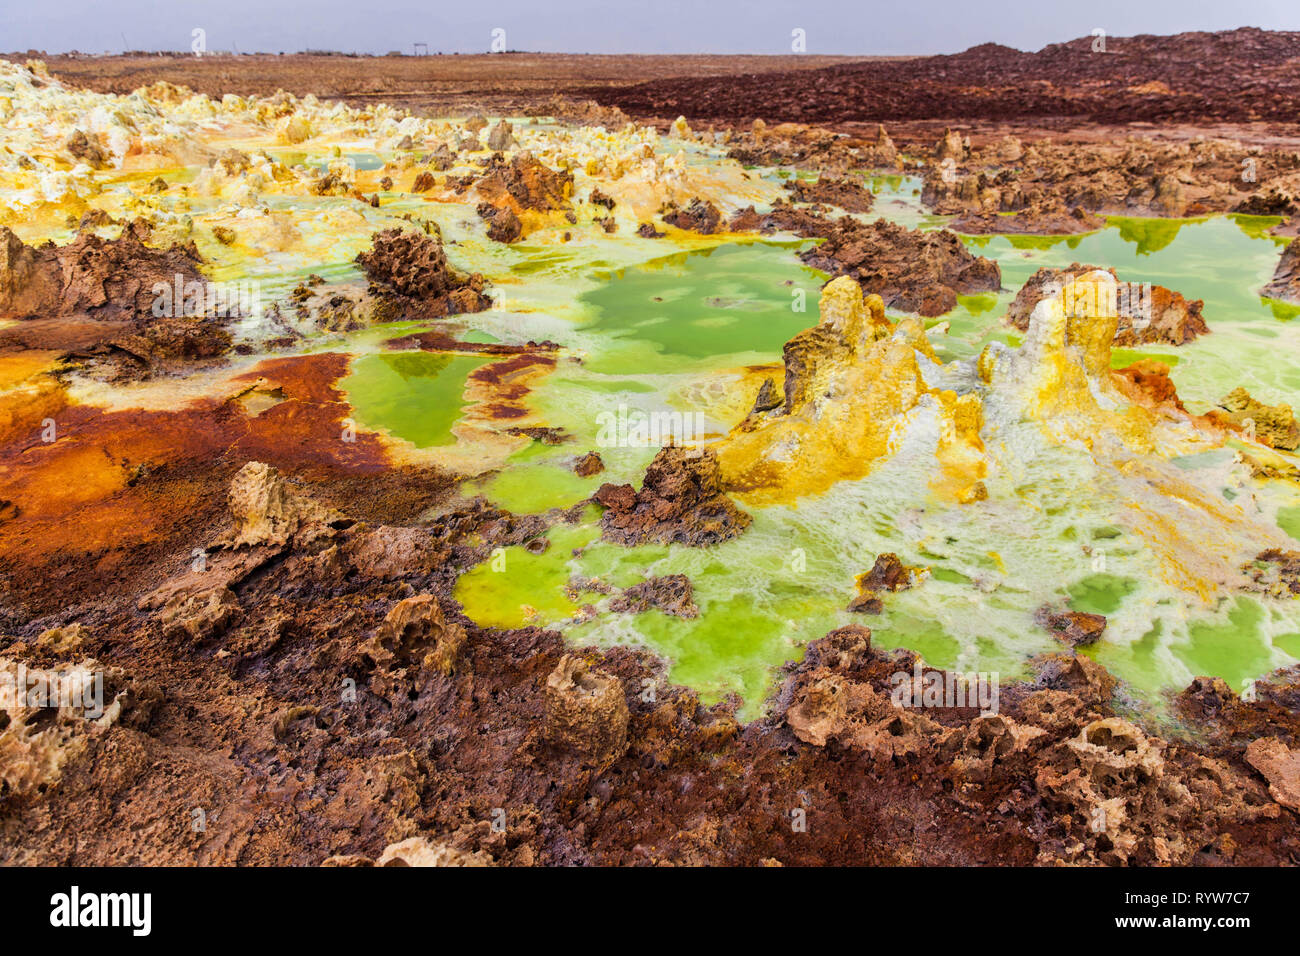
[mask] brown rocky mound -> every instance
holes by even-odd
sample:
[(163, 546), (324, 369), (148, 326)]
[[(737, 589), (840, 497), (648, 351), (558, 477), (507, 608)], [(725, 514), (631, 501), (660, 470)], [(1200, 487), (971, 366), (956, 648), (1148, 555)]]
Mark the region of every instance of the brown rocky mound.
[(501, 153), (494, 153), (488, 162), (483, 175), (471, 182), (482, 200), (477, 209), (479, 216), (489, 223), (489, 236), (497, 241), (513, 242), (527, 232), (524, 225), (528, 213), (570, 212), (574, 181), (572, 172), (551, 170), (527, 151), (520, 151), (507, 161)]
[(1057, 144), (1045, 140), (1027, 146), (1010, 136), (958, 153), (949, 146), (936, 150), (936, 158), (926, 169), (921, 201), (937, 213), (961, 216), (954, 228), (967, 233), (994, 232), (1078, 233), (1101, 227), (1100, 214), (1178, 218), (1220, 212), (1285, 215), (1295, 211), (1300, 187), (1300, 157), (1293, 151), (1247, 147), (1236, 141), (1202, 140), (1173, 143), (1134, 139), (1103, 143)]
[(728, 156), (746, 165), (789, 166), (841, 174), (850, 169), (896, 169), (901, 165), (898, 150), (883, 126), (878, 125), (874, 137), (858, 137), (800, 124), (786, 123), (771, 127), (759, 119), (754, 121), (750, 129), (733, 134), (729, 141)]
[(1300, 303), (1300, 238), (1292, 240), (1282, 252), (1272, 280), (1259, 293), (1264, 296), (1294, 303)]
[(653, 608), (683, 619), (697, 618), (700, 612), (693, 600), (693, 586), (689, 577), (684, 574), (670, 574), (650, 578), (625, 590), (611, 602), (610, 609), (614, 611), (637, 614)]
[[(1130, 283), (1125, 290), (1122, 286), (1114, 303), (1103, 304), (1095, 298), (1094, 286), (1082, 284), (1069, 287), (1070, 299), (1078, 298), (1080, 308), (1095, 309), (1114, 307), (1119, 315), (1119, 323), (1113, 342), (1118, 346), (1158, 343), (1173, 345), (1183, 345), (1210, 331), (1201, 314), (1203, 300), (1188, 301), (1179, 293), (1157, 285), (1151, 285), (1149, 297), (1145, 289)], [(1007, 321), (1020, 331), (1026, 331), (1034, 308), (1039, 301), (1082, 276), (1101, 267), (1074, 263), (1064, 269), (1040, 268), (1022, 287), (1008, 308)], [(1115, 269), (1104, 270), (1115, 276)]]
[(847, 217), (834, 221), (827, 230), (826, 241), (800, 254), (805, 263), (835, 276), (848, 275), (855, 279), (866, 293), (880, 294), (887, 307), (928, 316), (942, 315), (957, 305), (957, 295), (1000, 290), (1001, 271), (995, 261), (972, 255), (954, 233), (944, 230), (925, 233), (882, 220), (869, 224)]
[(1107, 620), (1103, 615), (1076, 611), (1057, 611), (1045, 606), (1035, 616), (1035, 621), (1057, 639), (1071, 647), (1086, 646), (1096, 643), (1102, 636), (1107, 626)]
[(694, 197), (685, 209), (681, 209), (671, 204), (663, 211), (662, 218), (665, 223), (680, 229), (707, 235), (718, 232), (721, 222), (721, 213), (713, 203)]
[(786, 183), (785, 188), (791, 195), (792, 201), (802, 203), (830, 204), (853, 213), (865, 213), (871, 210), (875, 197), (862, 181), (853, 179), (836, 179), (821, 175), (815, 182), (795, 179)]
[(910, 589), (924, 569), (906, 566), (894, 553), (885, 552), (878, 555), (871, 569), (856, 578), (857, 594), (847, 609), (851, 611), (878, 614), (883, 611), (883, 602), (879, 596), (880, 591), (895, 592)]
[(396, 302), (408, 313), (425, 317), (433, 317), (482, 311), (490, 307), (492, 301), (484, 293), (486, 282), (480, 274), (461, 275), (448, 264), (440, 238), (415, 231), (393, 228), (374, 234), (372, 250), (358, 254), (356, 260), (369, 279), (373, 294)]
[[(238, 310), (228, 307), (214, 315), (198, 254), (192, 243), (163, 250), (144, 245), (152, 230), (139, 219), (127, 225), (118, 239), (105, 239), (86, 231), (62, 247), (49, 242), (37, 247), (27, 246), (7, 227), (0, 226), (0, 319), (17, 319), (20, 323), (0, 333), (0, 348), (66, 349), (72, 357), (90, 364), (98, 373), (121, 378), (140, 377), (173, 364), (217, 359), (229, 350), (232, 339), (223, 326)], [(196, 285), (203, 290), (201, 296), (192, 292)]]
[(592, 498), (606, 509), (601, 521), (604, 538), (617, 543), (631, 545), (653, 542), (703, 546), (718, 543), (737, 536), (751, 523), (751, 517), (736, 507), (724, 493), (716, 455), (710, 450), (667, 447), (661, 450), (647, 468), (641, 490), (637, 491), (630, 485), (603, 484)]
[(969, 235), (1012, 234), (1059, 235), (1076, 234), (1095, 231), (1105, 226), (1105, 220), (1088, 212), (1080, 207), (1069, 209), (1059, 202), (1049, 202), (1010, 214), (968, 213), (960, 216), (949, 223), (949, 228), (958, 233)]
[(1176, 387), (1170, 376), (1170, 366), (1157, 360), (1146, 358), (1114, 371), (1114, 382), (1132, 401), (1156, 409), (1161, 409), (1174, 413), (1186, 413), (1186, 409), (1177, 393)]

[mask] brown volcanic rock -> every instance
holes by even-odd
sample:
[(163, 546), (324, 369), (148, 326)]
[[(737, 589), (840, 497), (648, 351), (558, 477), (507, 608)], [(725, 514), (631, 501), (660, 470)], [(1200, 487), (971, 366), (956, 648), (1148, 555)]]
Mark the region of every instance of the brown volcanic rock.
[(574, 461), (573, 470), (579, 477), (589, 477), (604, 471), (605, 465), (598, 451), (591, 451)]
[(558, 747), (574, 752), (594, 765), (606, 765), (620, 758), (628, 747), (629, 712), (621, 682), (613, 675), (591, 670), (583, 659), (565, 654), (546, 680), (546, 711), (544, 731), (547, 740)]
[(874, 168), (894, 169), (899, 167), (899, 156), (895, 145), (882, 125), (878, 125), (874, 137), (861, 138), (818, 127), (789, 123), (769, 127), (761, 120), (755, 120), (750, 129), (733, 133), (729, 142), (728, 156), (744, 164), (755, 165), (790, 166), (803, 169), (813, 169), (841, 174), (851, 169)]
[(1264, 296), (1294, 303), (1300, 303), (1300, 237), (1291, 241), (1282, 252), (1272, 280), (1259, 293)]
[[(213, 360), (226, 354), (232, 339), (223, 326), (230, 315), (208, 315), (207, 294), (196, 314), (187, 314), (186, 295), (176, 296), (178, 277), (182, 294), (190, 285), (206, 283), (198, 267), (201, 260), (192, 243), (161, 250), (144, 245), (152, 230), (139, 219), (127, 225), (119, 238), (107, 240), (85, 231), (63, 247), (49, 242), (37, 247), (27, 246), (7, 227), (0, 226), (0, 319), (23, 320), (0, 333), (0, 347), (66, 349), (76, 358), (94, 363), (98, 371), (117, 377), (139, 377), (171, 364)], [(161, 284), (166, 287), (165, 299), (154, 289)]]
[(1186, 410), (1177, 393), (1176, 387), (1170, 376), (1171, 368), (1166, 364), (1154, 359), (1145, 358), (1113, 372), (1115, 384), (1133, 401), (1157, 409), (1185, 414)]
[(60, 247), (48, 242), (38, 247), (26, 246), (9, 228), (0, 225), (0, 319), (30, 319), (84, 313), (101, 320), (134, 320), (151, 314), (156, 295), (151, 289), (160, 281), (173, 288), (178, 274), (184, 283), (205, 281), (198, 268), (200, 258), (193, 244), (160, 250), (143, 245), (151, 232), (147, 224), (138, 220), (128, 225), (117, 240), (104, 240), (91, 233), (80, 233), (72, 242)]
[(684, 210), (673, 206), (662, 216), (663, 222), (681, 229), (707, 235), (717, 232), (721, 223), (721, 213), (714, 204), (694, 197)]
[(1033, 206), (1008, 215), (970, 212), (960, 216), (949, 223), (949, 228), (958, 233), (969, 235), (1012, 234), (1061, 235), (1085, 233), (1095, 231), (1105, 226), (1105, 220), (1079, 207), (1070, 210), (1058, 202), (1047, 202), (1040, 206)]
[(452, 673), (466, 638), (465, 630), (460, 624), (446, 621), (436, 597), (431, 594), (422, 594), (399, 601), (388, 613), (375, 636), (365, 646), (366, 655), (380, 667), (417, 665), (448, 674)]
[(973, 149), (960, 163), (950, 157), (927, 167), (921, 201), (936, 212), (961, 217), (953, 227), (967, 233), (1075, 233), (1101, 227), (1100, 214), (1148, 217), (1180, 217), (1230, 211), (1284, 216), (1297, 210), (1296, 195), (1300, 188), (1300, 156), (1290, 150), (1250, 148), (1231, 140), (1153, 141), (1130, 138), (1116, 141), (1058, 144), (1042, 140), (1022, 149), (1019, 141), (1009, 138)]
[(1256, 556), (1253, 562), (1246, 565), (1243, 570), (1251, 580), (1249, 589), (1266, 593), (1274, 597), (1300, 597), (1300, 551), (1273, 549), (1267, 549)]
[(699, 616), (699, 609), (693, 601), (693, 584), (685, 573), (652, 577), (623, 591), (621, 595), (613, 600), (610, 605), (611, 610), (635, 614), (656, 608), (668, 614), (685, 619), (692, 619)]
[(883, 609), (883, 603), (877, 594), (882, 591), (895, 592), (910, 589), (923, 569), (906, 566), (895, 554), (887, 552), (878, 555), (871, 569), (857, 577), (857, 595), (848, 607), (849, 611), (879, 614)]
[(85, 162), (96, 170), (109, 165), (109, 158), (102, 149), (97, 138), (90, 136), (81, 130), (75, 130), (66, 142), (65, 147), (74, 158)]
[(517, 214), (527, 211), (545, 212), (569, 210), (573, 188), (573, 174), (568, 171), (555, 171), (541, 163), (529, 151), (520, 151), (507, 162), (497, 153), (490, 159), (485, 174), (474, 183), (475, 189), (484, 200), (499, 208), (507, 207)]
[(525, 219), (528, 213), (551, 213), (571, 210), (571, 200), (573, 189), (573, 174), (568, 171), (554, 171), (540, 162), (528, 151), (521, 151), (507, 161), (500, 153), (494, 153), (488, 162), (484, 175), (476, 180), (469, 180), (482, 198), (476, 209), (478, 215), (488, 223), (488, 236), (497, 242), (512, 243), (526, 234)]
[(1103, 615), (1074, 611), (1055, 612), (1048, 608), (1042, 608), (1036, 616), (1036, 621), (1056, 638), (1072, 647), (1091, 645), (1100, 639), (1107, 626), (1107, 620)]
[(832, 222), (825, 242), (800, 254), (805, 263), (835, 276), (848, 275), (855, 279), (866, 293), (880, 294), (886, 306), (927, 316), (941, 315), (955, 307), (957, 295), (999, 290), (1002, 282), (998, 263), (971, 254), (956, 235), (949, 231), (921, 232), (882, 220), (867, 225), (847, 217)]
[(1254, 740), (1246, 749), (1245, 760), (1268, 781), (1270, 794), (1279, 804), (1300, 813), (1300, 752), (1291, 750), (1279, 739), (1272, 737)]
[(590, 89), (585, 92), (634, 116), (686, 116), (689, 120), (741, 121), (757, 116), (793, 123), (816, 124), (961, 118), (997, 120), (1067, 117), (1096, 124), (1269, 120), (1292, 123), (1300, 96), (1300, 79), (1292, 65), (1300, 53), (1300, 33), (1244, 28), (1221, 32), (1191, 32), (1168, 36), (1107, 37), (1107, 54), (1093, 53), (1093, 37), (1085, 36), (1029, 53), (994, 43), (981, 44), (960, 53), (887, 62), (854, 63), (801, 71), (771, 71), (740, 76), (661, 79), (616, 89)]
[(642, 489), (638, 492), (629, 485), (603, 484), (592, 499), (607, 509), (601, 519), (604, 538), (614, 542), (629, 545), (651, 542), (685, 544), (695, 546), (715, 544), (737, 536), (751, 523), (751, 517), (740, 509), (724, 494), (716, 455), (712, 450), (666, 447), (661, 450), (647, 468)]
[[(1130, 295), (1118, 295), (1115, 303), (1120, 319), (1113, 343), (1118, 346), (1158, 343), (1173, 345), (1183, 345), (1210, 331), (1201, 314), (1203, 300), (1188, 301), (1179, 293), (1157, 285), (1150, 285), (1150, 317), (1142, 316), (1139, 306), (1146, 304), (1146, 295), (1132, 286)], [(1022, 287), (1008, 308), (1007, 321), (1020, 331), (1027, 331), (1034, 307), (1055, 288), (1059, 288), (1100, 267), (1075, 263), (1064, 269), (1040, 268)], [(1116, 276), (1115, 269), (1102, 270)], [(1142, 325), (1143, 319), (1149, 319), (1148, 324)]]
[(874, 200), (873, 195), (861, 180), (849, 179), (837, 179), (821, 176), (814, 182), (793, 180), (785, 184), (785, 189), (790, 192), (792, 201), (802, 203), (822, 203), (837, 206), (846, 211), (856, 213), (865, 213), (871, 210)]
[(523, 226), (517, 215), (507, 206), (497, 208), (487, 202), (482, 202), (477, 208), (478, 215), (488, 223), (487, 236), (495, 241), (507, 244), (515, 242), (522, 236)]
[(356, 260), (369, 279), (372, 293), (393, 300), (403, 308), (423, 316), (433, 316), (482, 311), (490, 307), (491, 301), (483, 292), (486, 282), (480, 274), (461, 275), (449, 266), (440, 239), (420, 232), (394, 228), (375, 233), (371, 250), (357, 254)]

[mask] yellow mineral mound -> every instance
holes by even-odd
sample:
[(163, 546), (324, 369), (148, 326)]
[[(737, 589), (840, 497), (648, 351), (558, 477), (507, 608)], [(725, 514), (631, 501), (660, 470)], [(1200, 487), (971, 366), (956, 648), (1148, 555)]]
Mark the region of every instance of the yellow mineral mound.
[[(838, 481), (865, 477), (880, 460), (898, 453), (934, 455), (930, 491), (941, 500), (969, 503), (988, 497), (983, 479), (1048, 445), (1070, 444), (1109, 461), (1181, 450), (1198, 437), (1191, 416), (1154, 413), (1117, 388), (1109, 361), (1117, 316), (1088, 305), (1107, 298), (1068, 298), (1059, 292), (1042, 300), (1034, 310), (1024, 343), (1016, 350), (994, 343), (976, 359), (940, 363), (919, 320), (911, 317), (891, 324), (877, 295), (863, 299), (859, 285), (846, 276), (826, 285), (820, 301), (820, 323), (789, 340), (784, 349), (784, 397), (762, 394), (755, 408), (717, 448), (727, 489), (754, 503), (786, 502), (825, 491)], [(1087, 276), (1088, 281), (1114, 284), (1114, 276), (1100, 270)]]

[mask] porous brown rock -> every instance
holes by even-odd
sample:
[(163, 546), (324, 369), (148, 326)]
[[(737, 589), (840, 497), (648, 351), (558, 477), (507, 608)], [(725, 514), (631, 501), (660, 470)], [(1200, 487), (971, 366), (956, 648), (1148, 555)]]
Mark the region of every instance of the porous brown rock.
[(1245, 760), (1268, 781), (1269, 793), (1278, 803), (1296, 812), (1300, 812), (1300, 751), (1294, 751), (1275, 736), (1252, 741), (1246, 749)]
[(605, 466), (603, 460), (598, 452), (592, 451), (574, 461), (573, 471), (580, 477), (589, 477), (604, 471)]
[(721, 213), (713, 203), (696, 197), (692, 199), (684, 210), (673, 205), (668, 208), (662, 216), (664, 222), (680, 229), (707, 235), (718, 231), (721, 224)]
[(1186, 413), (1186, 409), (1178, 395), (1176, 387), (1172, 379), (1170, 366), (1156, 359), (1144, 358), (1123, 368), (1114, 370), (1113, 382), (1132, 400), (1149, 407), (1170, 412)]
[(825, 176), (821, 176), (815, 181), (796, 179), (787, 182), (784, 187), (791, 195), (791, 201), (802, 203), (834, 205), (848, 212), (857, 213), (870, 212), (875, 198), (863, 181), (856, 179), (838, 179)]
[(453, 671), (466, 639), (465, 630), (460, 624), (446, 621), (436, 596), (430, 594), (421, 594), (400, 601), (389, 611), (375, 636), (365, 644), (366, 655), (380, 667), (402, 667), (414, 664), (447, 675)]
[(617, 759), (627, 750), (629, 715), (622, 684), (616, 676), (590, 669), (580, 657), (565, 654), (547, 678), (545, 688), (546, 707), (544, 735), (551, 744), (574, 753), (596, 767), (606, 765)]
[(440, 842), (436, 842), (424, 837), (413, 837), (387, 846), (373, 865), (379, 867), (486, 867), (495, 865), (491, 856), (480, 851), (465, 851)]
[(934, 147), (932, 155), (936, 161), (941, 162), (948, 160), (959, 162), (965, 159), (967, 154), (967, 148), (960, 133), (946, 126), (943, 135)]
[(494, 151), (504, 151), (512, 148), (516, 145), (511, 124), (502, 118), (489, 132), (487, 140), (487, 148)]
[(1045, 607), (1040, 609), (1035, 617), (1036, 622), (1050, 633), (1058, 640), (1072, 647), (1085, 646), (1096, 643), (1102, 637), (1107, 625), (1107, 620), (1104, 615), (1075, 611), (1065, 611), (1057, 612)]
[(88, 134), (82, 130), (76, 129), (69, 137), (65, 144), (67, 151), (76, 159), (86, 163), (96, 170), (109, 165), (109, 158), (100, 145), (96, 137)]
[(1250, 589), (1268, 594), (1274, 597), (1300, 597), (1300, 551), (1273, 548), (1262, 551), (1242, 569), (1251, 580)]
[(656, 542), (664, 544), (675, 543), (699, 546), (715, 544), (737, 536), (750, 525), (752, 518), (736, 506), (724, 493), (716, 455), (711, 450), (665, 447), (659, 452), (647, 468), (641, 490), (637, 491), (630, 485), (603, 484), (592, 498), (606, 509), (600, 521), (605, 540), (628, 545)]
[(1091, 721), (1072, 739), (1065, 740), (1040, 757), (1035, 783), (1047, 806), (1070, 810), (1088, 826), (1090, 846), (1056, 847), (1054, 857), (1068, 861), (1093, 860), (1106, 863), (1183, 864), (1223, 826), (1258, 818), (1260, 811), (1247, 782), (1216, 759), (1181, 753), (1122, 718), (1112, 716)]
[(883, 220), (868, 224), (845, 216), (829, 225), (824, 242), (799, 254), (805, 263), (835, 276), (848, 275), (857, 281), (865, 293), (879, 294), (887, 307), (928, 316), (939, 316), (957, 306), (957, 296), (997, 290), (1001, 287), (1000, 269), (996, 262), (970, 253), (955, 234), (946, 230), (923, 232)]
[(1069, 235), (1096, 231), (1106, 226), (1105, 219), (1077, 206), (1071, 209), (1057, 200), (1046, 200), (1009, 214), (1001, 214), (985, 211), (971, 211), (961, 215), (949, 223), (949, 228), (955, 232), (968, 235), (1010, 234)]
[(418, 231), (393, 228), (376, 233), (370, 250), (359, 253), (356, 260), (369, 279), (372, 294), (392, 300), (406, 312), (430, 317), (482, 311), (490, 307), (492, 301), (484, 292), (486, 282), (480, 274), (463, 275), (449, 266), (440, 238)]
[(126, 692), (126, 677), (120, 669), (105, 669), (92, 658), (42, 669), (8, 657), (0, 657), (0, 801), (10, 803), (39, 797), (58, 782), (96, 740), (104, 735), (122, 716), (132, 697)]
[(841, 173), (850, 169), (875, 168), (899, 168), (898, 149), (882, 125), (878, 125), (874, 135), (860, 138), (820, 127), (794, 123), (784, 123), (769, 127), (757, 119), (750, 129), (733, 131), (727, 156), (748, 165), (789, 166), (804, 169)]
[(234, 529), (223, 543), (233, 548), (264, 545), (282, 546), (292, 541), (303, 542), (314, 539), (328, 532), (328, 524), (338, 516), (290, 487), (277, 468), (261, 462), (249, 461), (232, 479), (228, 497), (230, 513), (234, 521)]
[(521, 238), (523, 231), (523, 224), (513, 210), (508, 207), (498, 208), (484, 201), (477, 206), (477, 211), (480, 216), (488, 225), (487, 234), (490, 239), (505, 244), (510, 244)]
[[(1260, 215), (1288, 215), (1295, 210), (1297, 159), (1293, 151), (1260, 148), (1229, 140), (1196, 139), (1190, 142), (1170, 142), (1132, 137), (1108, 142), (1062, 143), (1040, 140), (1026, 146), (1003, 138), (963, 152), (949, 144), (927, 165), (921, 201), (939, 214), (961, 216), (962, 231), (1055, 233), (1081, 231), (1070, 227), (1070, 218), (1108, 215), (1177, 218), (1220, 212), (1236, 212)], [(972, 228), (967, 224), (987, 222), (987, 228)]]
[(883, 603), (879, 597), (879, 591), (895, 592), (910, 589), (925, 569), (906, 566), (894, 553), (885, 552), (878, 555), (871, 569), (856, 578), (857, 594), (848, 607), (849, 611), (879, 614), (883, 609)]
[(496, 154), (490, 159), (484, 175), (474, 181), (474, 187), (482, 199), (498, 207), (507, 206), (518, 215), (526, 211), (541, 212), (565, 211), (570, 209), (574, 180), (573, 174), (567, 170), (553, 170), (538, 160), (528, 151), (520, 151), (507, 161)]
[(1300, 238), (1295, 238), (1286, 246), (1281, 255), (1272, 280), (1259, 293), (1264, 296), (1294, 303), (1300, 303)]
[(698, 617), (700, 612), (693, 600), (693, 584), (685, 573), (650, 577), (638, 584), (624, 590), (622, 594), (611, 601), (610, 609), (618, 612), (641, 613), (653, 608), (683, 619), (692, 619)]
[(825, 746), (830, 738), (843, 731), (848, 723), (848, 694), (843, 679), (835, 675), (829, 675), (809, 682), (801, 690), (795, 702), (785, 713), (785, 721), (800, 740), (818, 747)]
[(26, 246), (9, 228), (0, 225), (0, 319), (22, 320), (0, 333), (0, 346), (68, 350), (82, 361), (102, 363), (118, 377), (141, 377), (154, 368), (218, 359), (230, 350), (231, 336), (224, 326), (230, 315), (210, 315), (205, 294), (201, 305), (186, 306), (195, 288), (206, 289), (199, 256), (192, 243), (161, 250), (144, 245), (152, 230), (143, 220), (127, 223), (118, 239), (104, 239), (91, 232), (81, 232), (64, 247), (48, 242), (36, 247)]

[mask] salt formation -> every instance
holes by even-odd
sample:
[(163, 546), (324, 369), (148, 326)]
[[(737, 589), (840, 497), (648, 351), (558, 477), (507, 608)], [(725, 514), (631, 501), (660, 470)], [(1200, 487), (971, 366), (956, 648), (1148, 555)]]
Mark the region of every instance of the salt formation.
[(846, 276), (828, 283), (822, 293), (819, 324), (796, 335), (785, 347), (783, 400), (766, 387), (753, 410), (716, 448), (725, 490), (753, 504), (791, 503), (826, 492), (839, 483), (865, 479), (889, 461), (925, 483), (917, 491), (921, 502), (967, 506), (1016, 491), (1035, 468), (1058, 448), (1080, 460), (1093, 478), (1079, 492), (1108, 500), (1121, 520), (1144, 538), (1160, 561), (1166, 582), (1206, 597), (1217, 589), (1245, 587), (1242, 564), (1259, 552), (1262, 541), (1284, 548), (1286, 539), (1262, 521), (1252, 500), (1235, 502), (1172, 462), (1175, 458), (1224, 446), (1226, 432), (1215, 421), (1190, 415), (1165, 396), (1149, 395), (1109, 368), (1118, 315), (1095, 304), (1114, 300), (1115, 276), (1099, 269), (1078, 278), (1103, 290), (1096, 297), (1067, 300), (1062, 292), (1045, 297), (1034, 307), (1023, 344), (1017, 349), (993, 342), (975, 359), (940, 362), (918, 318), (890, 322), (877, 295), (863, 298), (859, 286)]

